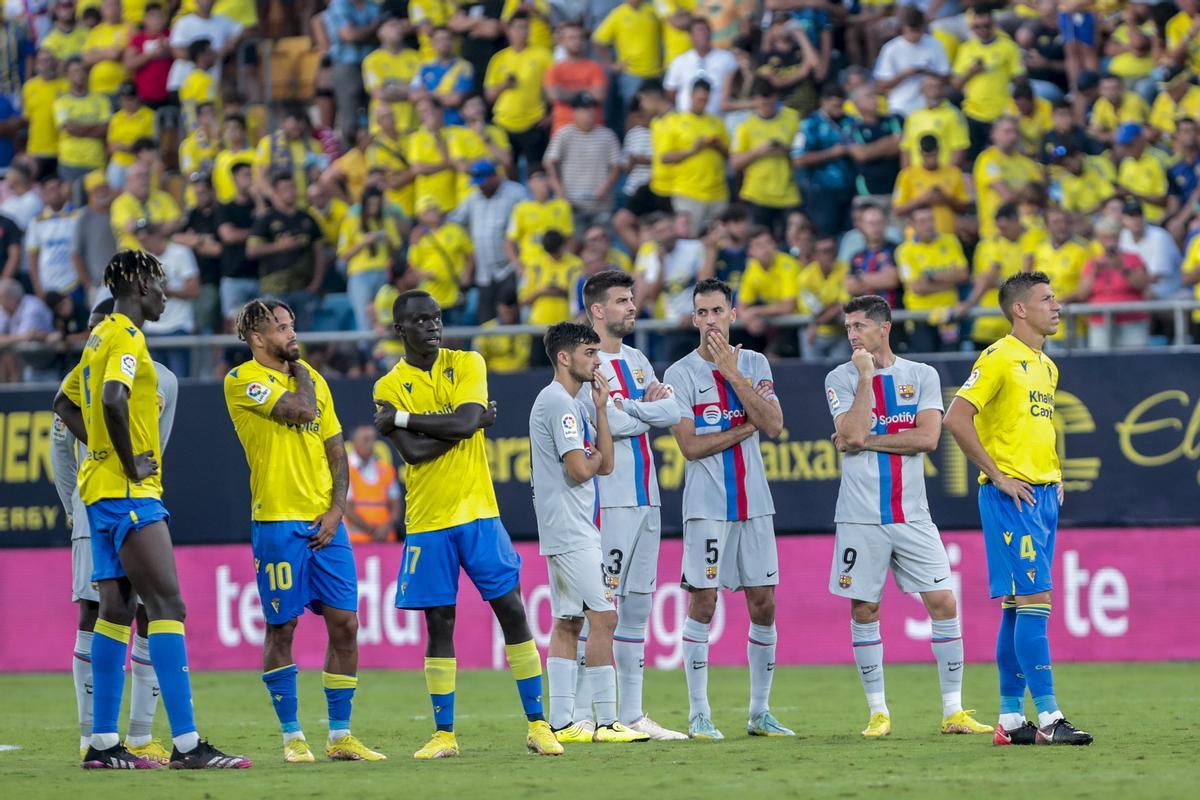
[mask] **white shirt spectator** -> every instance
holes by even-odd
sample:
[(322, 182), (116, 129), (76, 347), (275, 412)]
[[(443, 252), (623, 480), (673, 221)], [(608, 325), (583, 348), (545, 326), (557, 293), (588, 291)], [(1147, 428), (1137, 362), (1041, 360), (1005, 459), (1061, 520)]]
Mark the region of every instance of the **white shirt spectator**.
[(558, 130), (551, 141), (546, 152), (546, 158), (557, 163), (566, 198), (574, 206), (590, 210), (600, 210), (611, 207), (611, 197), (604, 198), (598, 193), (608, 178), (611, 168), (620, 163), (620, 148), (615, 134), (609, 128), (598, 126), (586, 132), (578, 128), (573, 122)]
[(661, 295), (664, 305), (664, 318), (676, 321), (683, 321), (693, 313), (692, 290), (705, 259), (705, 246), (700, 240), (682, 239), (676, 241), (672, 251), (662, 258), (659, 246), (642, 246), (637, 255), (634, 272), (649, 283), (658, 282), (660, 273), (663, 275)]
[(33, 334), (50, 334), (53, 330), (53, 314), (42, 300), (32, 294), (24, 294), (14, 311), (10, 312), (0, 302), (0, 337), (10, 337), (33, 338)]
[(1154, 282), (1149, 287), (1149, 299), (1168, 299), (1178, 296), (1191, 296), (1183, 287), (1181, 269), (1182, 255), (1172, 236), (1161, 226), (1145, 223), (1142, 238), (1135, 239), (1133, 233), (1127, 228), (1123, 228), (1120, 235), (1119, 247), (1122, 252), (1135, 254), (1141, 258)]
[(676, 108), (681, 111), (691, 111), (691, 88), (695, 81), (701, 78), (706, 79), (712, 87), (705, 111), (711, 114), (720, 114), (722, 90), (726, 80), (737, 68), (736, 58), (727, 50), (713, 48), (707, 55), (702, 56), (693, 48), (675, 58), (671, 63), (665, 76), (663, 84), (667, 90), (676, 92)]
[(27, 231), (30, 224), (42, 210), (44, 205), (40, 196), (35, 190), (31, 189), (21, 195), (10, 195), (0, 202), (0, 212), (11, 219), (23, 231)]
[(72, 247), (79, 211), (64, 208), (56, 213), (47, 207), (30, 225), (26, 235), (25, 247), (32, 264), (32, 257), (37, 254), (37, 284), (42, 293), (52, 291), (69, 294), (80, 282), (71, 257)]
[[(880, 80), (890, 80), (910, 68), (921, 68), (939, 75), (948, 76), (952, 68), (943, 45), (932, 35), (926, 33), (916, 44), (910, 42), (902, 36), (898, 36), (884, 44), (876, 63), (874, 77)], [(926, 106), (920, 91), (923, 73), (905, 79), (891, 89), (887, 97), (889, 111), (905, 116)]]
[[(649, 128), (640, 125), (632, 128), (627, 132), (622, 153), (624, 165), (628, 168), (634, 156), (649, 158), (653, 157), (653, 149), (651, 135)], [(632, 197), (640, 187), (648, 183), (651, 177), (651, 167), (649, 163), (635, 165), (628, 174), (623, 186), (623, 190), (626, 196)]]
[[(167, 244), (165, 251), (159, 258), (163, 266), (165, 277), (165, 288), (174, 291), (183, 290), (190, 279), (198, 276), (199, 270), (193, 253), (189, 248), (172, 242)], [(159, 320), (153, 322), (147, 321), (143, 329), (147, 335), (158, 335), (174, 333), (192, 333), (195, 329), (194, 313), (192, 301), (176, 297), (167, 297), (164, 310)]]
[[(194, 14), (188, 14), (177, 20), (171, 28), (170, 43), (171, 48), (186, 48), (193, 42), (204, 38), (209, 39), (214, 51), (220, 52), (228, 41), (241, 35), (243, 27), (240, 23), (224, 15), (213, 13), (206, 19)], [(168, 77), (167, 86), (169, 91), (177, 91), (194, 68), (192, 63), (184, 59), (176, 59), (172, 64)], [(222, 62), (219, 60), (209, 71), (215, 81), (220, 82)]]

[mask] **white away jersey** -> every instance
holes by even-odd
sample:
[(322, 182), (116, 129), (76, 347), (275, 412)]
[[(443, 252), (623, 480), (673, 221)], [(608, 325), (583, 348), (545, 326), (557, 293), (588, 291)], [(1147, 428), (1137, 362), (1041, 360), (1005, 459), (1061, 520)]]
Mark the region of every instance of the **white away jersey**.
[(542, 555), (554, 555), (600, 545), (600, 512), (598, 483), (596, 478), (577, 484), (567, 473), (563, 460), (565, 455), (574, 450), (582, 450), (590, 456), (593, 447), (595, 430), (587, 409), (555, 380), (540, 392), (532, 407), (529, 422), (531, 453), (531, 479), (534, 503), (538, 526), (539, 550)]
[[(879, 452), (864, 451), (845, 455), (834, 522), (865, 524), (888, 524), (931, 520), (926, 494), (923, 454), (907, 456)], [(927, 409), (944, 410), (939, 375), (932, 366), (897, 357), (892, 366), (876, 370), (872, 382), (871, 433), (876, 435), (893, 434), (916, 427), (917, 413)], [(848, 362), (837, 367), (828, 374), (825, 381), (827, 403), (834, 420), (849, 411), (854, 399), (859, 373), (852, 363)]]
[[(774, 513), (773, 501), (767, 481), (759, 443), (760, 435), (756, 432), (736, 445), (706, 458), (686, 462), (683, 501), (683, 519), (739, 521)], [(672, 387), (682, 415), (693, 418), (697, 435), (709, 435), (740, 426), (747, 422), (745, 411), (732, 386), (721, 375), (715, 364), (705, 361), (695, 350), (667, 369), (664, 380)], [(769, 361), (760, 353), (743, 349), (739, 354), (738, 369), (756, 385), (762, 380), (773, 381)]]
[[(652, 366), (642, 352), (623, 344), (618, 353), (600, 352), (601, 370), (608, 382), (611, 399), (621, 398), (623, 407), (619, 410), (611, 400), (606, 410), (614, 443), (614, 468), (611, 474), (598, 477), (601, 508), (651, 506), (660, 507), (660, 496), (649, 432), (653, 428), (669, 428), (680, 421), (679, 407), (673, 397), (651, 403), (643, 401), (646, 388), (657, 379)], [(584, 385), (577, 397), (593, 417), (595, 413), (590, 386)]]

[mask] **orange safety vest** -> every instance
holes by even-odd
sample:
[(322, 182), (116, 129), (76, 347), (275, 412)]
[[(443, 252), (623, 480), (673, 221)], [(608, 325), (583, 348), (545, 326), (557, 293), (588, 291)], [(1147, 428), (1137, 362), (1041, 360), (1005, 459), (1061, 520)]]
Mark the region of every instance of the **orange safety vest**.
[[(396, 469), (391, 465), (377, 458), (375, 462), (376, 474), (376, 481), (372, 483), (365, 480), (360, 471), (352, 462), (349, 471), (351, 494), (351, 505), (356, 514), (370, 526), (375, 527), (389, 522), (388, 496), (389, 490), (396, 479)], [(358, 530), (347, 519), (347, 528), (352, 543), (368, 543), (374, 541), (371, 531)], [(396, 534), (392, 531), (387, 541), (396, 541)]]

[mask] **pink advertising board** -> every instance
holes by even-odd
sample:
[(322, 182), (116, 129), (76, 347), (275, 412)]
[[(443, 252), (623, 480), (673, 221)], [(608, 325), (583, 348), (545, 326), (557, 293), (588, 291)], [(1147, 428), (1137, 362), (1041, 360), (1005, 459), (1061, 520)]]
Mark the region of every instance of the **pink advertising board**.
[[(1200, 659), (1200, 639), (1174, 635), (1169, 612), (1193, 598), (1196, 569), (1200, 562), (1200, 528), (1064, 530), (1058, 536), (1052, 639), (1055, 658), (1062, 661)], [(264, 630), (249, 546), (180, 547), (177, 551), (179, 574), (188, 608), (187, 629), (191, 664), (196, 669), (258, 669)], [(67, 549), (4, 550), (0, 564), (0, 672), (70, 670), (76, 612), (70, 601), (70, 557)], [(845, 663), (850, 660), (847, 603), (826, 592), (833, 544), (830, 536), (780, 538), (781, 585), (778, 592), (779, 664)], [(394, 544), (357, 547), (360, 587), (360, 664), (366, 668), (420, 668), (424, 656), (424, 624), (420, 613), (397, 611), (393, 605), (401, 548)], [(946, 533), (944, 537), (954, 572), (951, 583), (959, 598), (967, 658), (980, 662), (991, 660), (998, 617), (997, 603), (988, 599), (983, 543), (978, 533)], [(654, 608), (648, 631), (647, 667), (674, 668), (681, 662), (679, 643), (687, 595), (678, 587), (681, 541), (663, 542)], [(460, 667), (504, 668), (503, 642), (489, 609), (464, 577), (459, 598), (457, 653)], [(928, 660), (929, 622), (918, 597), (902, 595), (889, 580), (884, 600), (883, 631), (889, 662)], [(744, 665), (747, 616), (741, 596), (724, 593), (710, 635), (712, 664)], [(532, 543), (521, 543), (524, 595), (539, 645), (546, 646), (551, 624), (545, 563)], [(320, 668), (325, 638), (321, 621), (309, 613), (296, 635), (296, 660), (301, 667)]]

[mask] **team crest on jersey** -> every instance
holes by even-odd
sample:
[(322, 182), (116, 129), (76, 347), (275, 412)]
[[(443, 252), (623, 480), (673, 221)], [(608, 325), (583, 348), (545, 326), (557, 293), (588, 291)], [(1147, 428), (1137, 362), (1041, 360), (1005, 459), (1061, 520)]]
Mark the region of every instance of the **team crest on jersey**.
[(605, 601), (611, 602), (613, 598), (613, 592), (606, 590), (604, 593)]
[(254, 558), (254, 567), (256, 572), (259, 570), (260, 566), (260, 560), (256, 558), (255, 560)]
[(579, 437), (579, 428), (577, 418), (572, 414), (564, 414), (561, 419), (560, 423), (565, 437), (567, 438), (574, 439)]
[(840, 401), (837, 396), (836, 391), (831, 387), (827, 387), (826, 391), (829, 404), (832, 409), (837, 410), (840, 406)]
[(454, 381), (454, 369), (451, 367), (444, 370), (444, 375), (452, 384)]
[(605, 582), (607, 586), (614, 589), (618, 587), (619, 580), (617, 576), (613, 575), (605, 575)]
[(271, 389), (267, 386), (258, 382), (250, 382), (246, 388), (246, 395), (257, 404), (262, 405), (268, 400), (271, 394)]
[(270, 604), (274, 612), (277, 613), (279, 612), (280, 604), (280, 600), (277, 598), (272, 598)]
[(132, 354), (123, 354), (120, 359), (120, 371), (131, 379), (135, 377), (137, 366), (137, 358)]
[(915, 390), (913, 385), (909, 384), (902, 384), (898, 386), (897, 390), (899, 398), (903, 400), (912, 400), (915, 396)]
[(1034, 582), (1036, 579), (1036, 569), (1029, 569), (1026, 574), (1030, 582)]
[(644, 370), (639, 367), (633, 371), (633, 375), (636, 383), (640, 385), (644, 382), (645, 376)]
[(842, 589), (846, 589), (851, 587), (852, 583), (852, 577), (849, 575), (841, 575), (839, 578), (839, 585)]
[(707, 566), (705, 570), (706, 578), (710, 580), (716, 579), (717, 575), (717, 565), (710, 565), (712, 566)]

